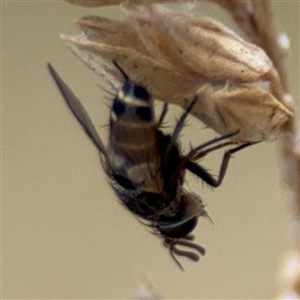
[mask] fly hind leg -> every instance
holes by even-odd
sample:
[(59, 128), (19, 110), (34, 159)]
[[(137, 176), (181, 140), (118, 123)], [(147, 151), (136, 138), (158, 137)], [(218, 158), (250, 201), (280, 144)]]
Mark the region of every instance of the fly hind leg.
[[(192, 161), (193, 160), (188, 160), (185, 165), (185, 168), (200, 178), (208, 184), (213, 187), (217, 187), (220, 186), (225, 176), (228, 167), (229, 161), (232, 155), (233, 154), (243, 149), (257, 143), (250, 142), (248, 142), (233, 148), (225, 152), (222, 161), (218, 177), (218, 179), (215, 179), (206, 169)], [(218, 147), (214, 147), (209, 149), (202, 152), (197, 153), (195, 157), (199, 158), (204, 156), (208, 153), (216, 149)], [(219, 148), (223, 146), (225, 146), (225, 144), (221, 144)]]

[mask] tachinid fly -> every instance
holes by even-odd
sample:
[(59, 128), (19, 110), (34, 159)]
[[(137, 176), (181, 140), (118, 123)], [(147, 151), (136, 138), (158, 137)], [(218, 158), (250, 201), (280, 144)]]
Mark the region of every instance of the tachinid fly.
[[(192, 101), (188, 109), (182, 115), (176, 125), (172, 134), (164, 134), (160, 128), (167, 110), (167, 105), (165, 105), (159, 121), (155, 121), (153, 102), (147, 90), (141, 85), (131, 80), (115, 61), (115, 66), (123, 75), (125, 80), (123, 86), (118, 92), (113, 101), (110, 114), (109, 137), (109, 144), (105, 147), (86, 111), (78, 99), (59, 76), (52, 66), (48, 64), (49, 70), (66, 102), (77, 119), (101, 154), (104, 168), (111, 181), (112, 188), (124, 206), (150, 226), (155, 234), (163, 238), (164, 244), (170, 251), (172, 257), (181, 269), (182, 267), (174, 255), (185, 256), (195, 261), (199, 261), (199, 256), (196, 252), (205, 255), (205, 249), (191, 241), (195, 238), (190, 234), (196, 226), (199, 216), (207, 216), (202, 200), (194, 193), (188, 191), (183, 187), (185, 171), (187, 169), (213, 187), (219, 186), (223, 180), (231, 154), (249, 145), (251, 143), (243, 144), (225, 152), (218, 179), (214, 179), (204, 168), (194, 162), (211, 151), (233, 143), (229, 142), (218, 143), (232, 136), (237, 132), (214, 139), (191, 150), (187, 155), (182, 155), (178, 146), (177, 140), (190, 111), (197, 100), (196, 98)], [(179, 249), (178, 245), (194, 249), (194, 252)], [(218, 144), (209, 148), (213, 144)]]

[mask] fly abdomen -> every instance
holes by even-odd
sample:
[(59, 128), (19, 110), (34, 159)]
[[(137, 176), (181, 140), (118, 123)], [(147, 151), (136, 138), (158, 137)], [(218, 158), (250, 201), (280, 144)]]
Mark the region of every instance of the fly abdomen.
[(126, 81), (124, 85), (115, 98), (111, 109), (110, 122), (110, 139), (108, 155), (108, 159), (111, 167), (115, 173), (124, 177), (145, 190), (159, 193), (163, 187), (163, 182), (160, 172), (161, 160), (158, 137), (158, 126), (155, 120), (152, 100), (148, 92), (142, 86), (130, 81)]

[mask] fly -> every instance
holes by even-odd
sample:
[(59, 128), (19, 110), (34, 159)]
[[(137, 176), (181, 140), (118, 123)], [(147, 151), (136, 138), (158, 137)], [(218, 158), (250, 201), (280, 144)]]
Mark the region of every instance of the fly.
[[(208, 216), (204, 208), (204, 204), (199, 196), (183, 187), (186, 169), (202, 179), (212, 187), (218, 187), (224, 178), (231, 155), (253, 143), (246, 143), (237, 146), (224, 153), (218, 179), (215, 179), (206, 169), (194, 162), (216, 149), (233, 144), (232, 141), (222, 142), (235, 135), (237, 131), (217, 138), (207, 142), (193, 149), (186, 155), (182, 154), (177, 143), (178, 137), (190, 112), (197, 101), (197, 96), (192, 100), (187, 110), (182, 114), (175, 127), (172, 134), (166, 134), (160, 129), (167, 111), (166, 103), (158, 121), (155, 120), (153, 105), (153, 101), (148, 91), (141, 85), (131, 80), (117, 63), (113, 62), (115, 66), (122, 74), (124, 78), (124, 84), (115, 97), (110, 111), (109, 140), (106, 148), (86, 111), (78, 99), (49, 63), (48, 68), (68, 106), (100, 153), (104, 169), (110, 179), (113, 190), (125, 207), (152, 228), (154, 234), (162, 238), (164, 246), (168, 248), (172, 257), (181, 269), (183, 268), (175, 256), (184, 256), (194, 261), (199, 261), (199, 255), (204, 255), (206, 251), (203, 247), (192, 242), (195, 237), (190, 233), (195, 229), (199, 216)], [(181, 250), (178, 246), (190, 248), (195, 251)]]

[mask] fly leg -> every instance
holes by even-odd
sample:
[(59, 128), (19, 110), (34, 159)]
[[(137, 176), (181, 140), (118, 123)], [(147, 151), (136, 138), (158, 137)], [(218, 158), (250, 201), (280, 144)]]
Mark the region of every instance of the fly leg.
[(160, 127), (162, 124), (167, 113), (168, 107), (168, 103), (164, 103), (162, 111), (160, 117), (158, 121), (158, 126)]
[[(191, 160), (186, 161), (185, 166), (185, 168), (200, 178), (208, 184), (213, 187), (217, 187), (220, 186), (223, 180), (226, 173), (228, 167), (229, 161), (232, 155), (233, 154), (241, 150), (254, 144), (256, 144), (256, 142), (248, 142), (233, 148), (225, 152), (222, 161), (218, 177), (218, 179), (216, 179), (204, 168), (198, 164), (197, 164)], [(230, 144), (230, 142), (226, 143), (224, 143), (201, 152), (197, 153), (194, 157), (198, 159), (199, 158), (204, 156), (208, 153), (216, 149), (226, 146)]]
[(188, 107), (181, 116), (177, 123), (171, 136), (172, 140), (175, 142), (177, 139), (179, 135), (185, 124), (185, 122), (189, 114), (194, 106), (198, 100), (198, 98), (196, 95)]

